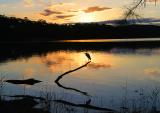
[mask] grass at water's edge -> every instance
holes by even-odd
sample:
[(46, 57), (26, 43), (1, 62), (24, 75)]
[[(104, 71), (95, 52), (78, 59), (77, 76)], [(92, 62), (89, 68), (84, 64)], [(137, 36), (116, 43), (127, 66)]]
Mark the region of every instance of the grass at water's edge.
[[(160, 113), (160, 107), (159, 109), (160, 101), (160, 88), (154, 88), (150, 90), (150, 91), (146, 93), (145, 89), (141, 88), (141, 89), (134, 90), (134, 92), (137, 96), (133, 98), (128, 96), (129, 94), (127, 93), (128, 88), (127, 84), (126, 87), (125, 85), (122, 91), (123, 95), (121, 100), (118, 101), (121, 102), (121, 103), (118, 110), (115, 110), (111, 108), (109, 108), (105, 106), (101, 107), (101, 105), (96, 106), (91, 103), (93, 102), (88, 103), (89, 100), (84, 100), (84, 103), (75, 103), (71, 100), (65, 99), (67, 98), (64, 93), (61, 96), (54, 91), (50, 90), (42, 90), (38, 95), (40, 96), (22, 95), (3, 95), (3, 93), (5, 94), (4, 86), (5, 87), (4, 81), (5, 77), (1, 77), (0, 84), (1, 85), (0, 90), (1, 91), (0, 98), (0, 112), (5, 113), (12, 113), (13, 111), (16, 113), (43, 113), (91, 113), (94, 111), (98, 113), (148, 113)], [(95, 98), (93, 97), (92, 96), (91, 100)], [(38, 105), (40, 107), (35, 107)]]

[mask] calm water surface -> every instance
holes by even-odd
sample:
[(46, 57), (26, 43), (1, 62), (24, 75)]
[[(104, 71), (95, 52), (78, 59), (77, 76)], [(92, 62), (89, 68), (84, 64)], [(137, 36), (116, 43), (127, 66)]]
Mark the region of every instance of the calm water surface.
[[(70, 50), (66, 50), (52, 51), (47, 53), (43, 55), (34, 55), (27, 58), (19, 58), (15, 60), (9, 60), (6, 62), (1, 61), (0, 65), (0, 69), (1, 75), (5, 76), (5, 79), (22, 79), (33, 78), (44, 81), (32, 86), (14, 85), (5, 82), (4, 93), (6, 95), (23, 94), (40, 95), (40, 92), (43, 91), (51, 90), (64, 98), (64, 94), (66, 99), (73, 102), (82, 103), (89, 98), (92, 98), (92, 103), (95, 104), (100, 104), (100, 103), (104, 106), (119, 108), (124, 96), (127, 96), (128, 99), (132, 99), (138, 97), (137, 90), (147, 94), (149, 94), (152, 89), (156, 87), (160, 87), (160, 48), (150, 49), (130, 49), (115, 48), (108, 50), (104, 51), (92, 50), (93, 51), (86, 50), (78, 51)], [(57, 86), (55, 83), (56, 78), (65, 72), (76, 68), (85, 64), (88, 60), (84, 53), (89, 52), (92, 58), (91, 62), (87, 66), (80, 69), (63, 77), (60, 82), (63, 86), (74, 88), (88, 93), (92, 97), (88, 97), (80, 93), (75, 91), (67, 90)]]
[(134, 42), (147, 41), (145, 42), (150, 41), (160, 41), (160, 38), (134, 38), (130, 39), (95, 39), (81, 40), (61, 40), (56, 42), (78, 42), (76, 43), (83, 42), (131, 42), (136, 41)]

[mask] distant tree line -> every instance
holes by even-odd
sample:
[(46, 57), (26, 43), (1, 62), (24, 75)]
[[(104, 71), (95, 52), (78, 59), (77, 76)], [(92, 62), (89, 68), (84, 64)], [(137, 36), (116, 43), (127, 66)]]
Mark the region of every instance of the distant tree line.
[(29, 20), (26, 16), (24, 19), (12, 17), (8, 17), (3, 15), (0, 15), (0, 41), (49, 41), (69, 39), (90, 39), (119, 38), (135, 38), (144, 37), (148, 38), (153, 37), (160, 37), (160, 26), (148, 25), (123, 25), (123, 21), (121, 21), (119, 26), (115, 26), (102, 24), (94, 23), (89, 23), (63, 24), (58, 24), (48, 23), (44, 20), (33, 21)]

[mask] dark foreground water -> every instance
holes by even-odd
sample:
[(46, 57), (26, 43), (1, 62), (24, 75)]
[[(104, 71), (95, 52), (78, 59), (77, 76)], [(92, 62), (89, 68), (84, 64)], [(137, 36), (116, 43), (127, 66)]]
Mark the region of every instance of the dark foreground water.
[[(119, 110), (124, 107), (135, 109), (142, 109), (146, 108), (150, 109), (154, 106), (158, 109), (160, 109), (159, 97), (160, 81), (160, 47), (154, 48), (118, 48), (116, 47), (104, 50), (94, 50), (94, 47), (92, 50), (84, 49), (80, 50), (66, 49), (53, 50), (47, 51), (43, 51), (43, 54), (31, 54), (24, 57), (23, 55), (15, 56), (17, 51), (12, 51), (13, 59), (12, 57), (6, 58), (1, 59), (0, 68), (0, 74), (6, 78), (4, 79), (16, 79), (21, 80), (25, 79), (32, 78), (43, 81), (34, 85), (18, 85), (7, 83), (6, 82), (3, 91), (3, 95), (29, 95), (40, 96), (47, 92), (51, 92), (55, 94), (56, 98), (65, 100), (71, 102), (76, 103), (86, 103), (87, 100), (92, 99), (90, 104), (102, 107), (110, 108), (114, 109)], [(60, 82), (63, 87), (57, 85), (55, 81), (60, 75), (70, 70), (72, 70), (84, 65), (88, 62), (88, 58), (87, 58), (84, 53), (87, 52), (91, 55), (92, 61), (87, 65), (73, 72), (67, 74), (60, 79)], [(73, 112), (82, 112), (80, 108)], [(85, 92), (90, 96), (87, 96), (81, 92)], [(154, 92), (158, 93), (157, 96), (153, 94)], [(74, 90), (66, 89), (68, 88), (72, 88)]]

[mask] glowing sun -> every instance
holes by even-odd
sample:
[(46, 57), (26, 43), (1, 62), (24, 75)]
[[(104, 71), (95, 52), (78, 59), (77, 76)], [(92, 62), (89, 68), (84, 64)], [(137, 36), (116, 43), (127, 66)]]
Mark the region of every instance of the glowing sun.
[(95, 20), (95, 16), (93, 14), (89, 14), (83, 13), (79, 15), (78, 18), (79, 22), (94, 22)]

